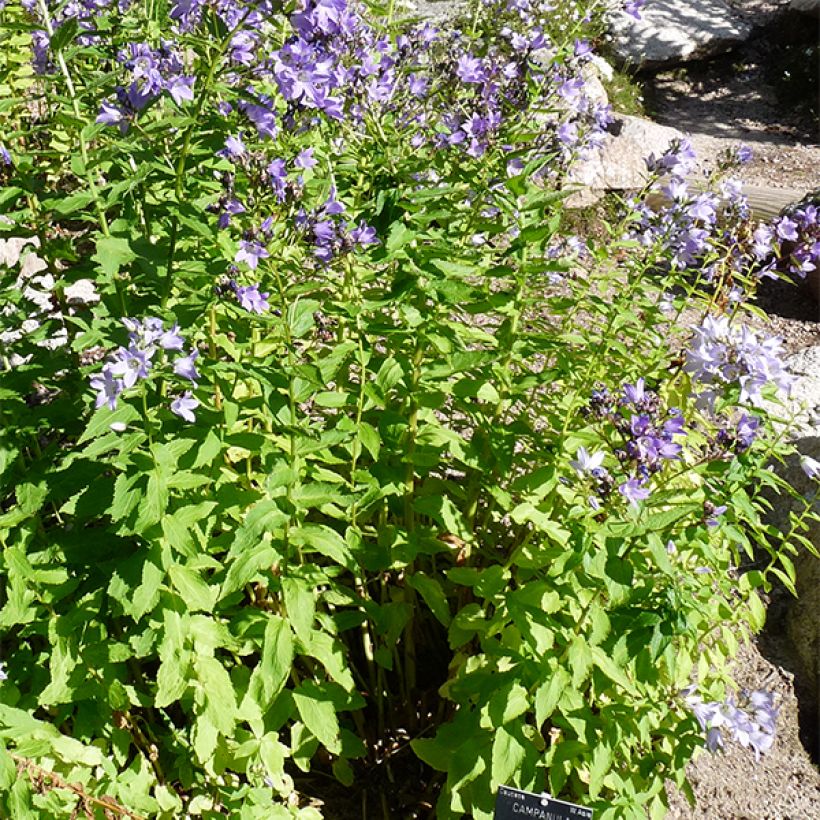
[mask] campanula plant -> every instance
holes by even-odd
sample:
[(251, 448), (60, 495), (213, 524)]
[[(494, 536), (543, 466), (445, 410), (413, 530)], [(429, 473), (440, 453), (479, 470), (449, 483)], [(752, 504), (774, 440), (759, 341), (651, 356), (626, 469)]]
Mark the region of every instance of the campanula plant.
[[(550, 792), (596, 809), (596, 817), (663, 816), (668, 780), (686, 788), (685, 766), (699, 747), (739, 742), (761, 755), (774, 743), (777, 706), (766, 692), (736, 693), (727, 663), (765, 617), (761, 596), (775, 577), (793, 587), (791, 560), (807, 511), (782, 534), (763, 523), (764, 489), (784, 489), (767, 466), (788, 450), (764, 407), (789, 387), (778, 344), (741, 328), (743, 284), (762, 275), (776, 234), (805, 269), (811, 257), (809, 210), (769, 226), (752, 226), (737, 186), (696, 193), (685, 188), (688, 145), (649, 159), (654, 181), (600, 242), (571, 235), (565, 211), (568, 168), (600, 146), (613, 114), (592, 93), (587, 80), (602, 10), (587, 3), (481, 0), (450, 27), (409, 19), (348, 0), (173, 0), (165, 2), (23, 0), (1, 4), (0, 275), (3, 281), (0, 470), (0, 806), (14, 817), (110, 812), (146, 817), (302, 817), (337, 816), (324, 782), (341, 782), (369, 818), (417, 810), (375, 773), (421, 771), (439, 817), (490, 817), (499, 785)], [(684, 306), (702, 309), (697, 327), (680, 321)]]

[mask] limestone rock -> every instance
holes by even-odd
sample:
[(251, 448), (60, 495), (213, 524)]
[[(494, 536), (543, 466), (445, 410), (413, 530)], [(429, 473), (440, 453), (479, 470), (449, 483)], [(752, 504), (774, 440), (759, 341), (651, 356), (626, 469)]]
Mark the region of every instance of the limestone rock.
[(649, 177), (644, 158), (653, 153), (658, 157), (667, 149), (672, 140), (683, 138), (682, 132), (670, 127), (660, 125), (636, 116), (618, 114), (601, 149), (592, 153), (588, 159), (577, 162), (570, 171), (568, 184), (582, 186), (582, 190), (577, 191), (567, 201), (568, 207), (581, 207), (595, 203), (606, 190), (639, 190), (645, 185)]
[(692, 60), (721, 53), (746, 40), (751, 33), (751, 26), (722, 0), (652, 0), (641, 9), (641, 16), (639, 20), (621, 11), (611, 12), (609, 25), (614, 56), (618, 62), (634, 67), (650, 68)]
[[(815, 345), (790, 356), (787, 361), (788, 368), (797, 378), (788, 403), (794, 417), (789, 423), (788, 434), (800, 454), (789, 458), (784, 465), (778, 467), (778, 472), (806, 500), (814, 499), (813, 511), (820, 514), (820, 500), (814, 496), (819, 487), (817, 479), (809, 478), (801, 467), (800, 456), (807, 456), (820, 462), (820, 345)], [(803, 547), (798, 545), (798, 553), (794, 558), (797, 581), (798, 598), (790, 606), (787, 621), (788, 636), (816, 693), (820, 682), (820, 560)], [(789, 503), (786, 497), (780, 496), (770, 517), (772, 523), (784, 532), (789, 525), (788, 516), (790, 510), (800, 514), (805, 505), (799, 499)], [(811, 522), (804, 535), (820, 551), (820, 522)]]
[(402, 17), (417, 17), (434, 25), (440, 25), (453, 19), (466, 10), (468, 6), (467, 0), (409, 0), (401, 4)]
[(820, 16), (820, 0), (791, 0), (790, 7), (794, 11), (806, 13), (811, 13)]

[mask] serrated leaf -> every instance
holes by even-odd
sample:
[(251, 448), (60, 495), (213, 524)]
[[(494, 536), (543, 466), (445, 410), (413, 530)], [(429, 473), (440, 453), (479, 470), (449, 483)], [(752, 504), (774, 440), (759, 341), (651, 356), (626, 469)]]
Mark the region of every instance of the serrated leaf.
[(234, 729), (237, 706), (234, 689), (229, 674), (220, 661), (214, 657), (206, 655), (197, 655), (194, 660), (194, 667), (205, 703), (204, 717), (219, 731), (227, 737), (231, 736)]
[(516, 782), (521, 770), (521, 766), (526, 756), (526, 742), (520, 735), (520, 729), (501, 726), (494, 731), (492, 747), (492, 762), (490, 787), (492, 791), (497, 790), (499, 786)]
[(596, 646), (590, 649), (591, 658), (593, 663), (611, 680), (619, 685), (628, 692), (633, 695), (637, 694), (637, 690), (634, 684), (629, 679), (624, 671), (604, 650)]
[(540, 731), (544, 723), (553, 713), (563, 693), (570, 683), (570, 673), (563, 667), (559, 665), (553, 672), (547, 682), (538, 687), (535, 696), (535, 716), (536, 728)]
[(109, 513), (113, 521), (117, 522), (126, 518), (137, 506), (142, 498), (143, 490), (140, 484), (141, 475), (129, 476), (122, 472), (115, 481), (113, 498)]
[(266, 625), (261, 658), (251, 677), (248, 693), (256, 702), (262, 711), (267, 710), (281, 690), (290, 675), (294, 654), (293, 638), (290, 626), (282, 617), (270, 614)]
[(298, 712), (305, 725), (316, 738), (333, 754), (341, 754), (342, 747), (337, 716), (329, 695), (319, 685), (311, 681), (305, 681), (297, 688), (293, 690), (293, 698)]
[(288, 620), (299, 638), (308, 644), (314, 620), (316, 603), (313, 589), (304, 579), (291, 577), (282, 578), (282, 588)]
[(186, 566), (175, 564), (170, 567), (168, 571), (173, 584), (185, 602), (190, 611), (200, 611), (211, 612), (215, 604), (219, 590), (218, 586), (211, 586), (195, 571)]
[(496, 728), (508, 723), (526, 712), (530, 706), (527, 690), (517, 681), (511, 681), (498, 687), (493, 693), (488, 703), (487, 712), (490, 718), (490, 724), (487, 728)]
[(279, 554), (272, 546), (263, 543), (245, 551), (232, 561), (219, 593), (220, 600), (226, 597), (241, 588), (253, 578), (263, 568), (270, 568), (280, 558)]
[(613, 756), (612, 750), (603, 743), (599, 742), (595, 747), (593, 751), (592, 760), (589, 770), (589, 784), (588, 782), (589, 795), (592, 799), (596, 799), (600, 793), (603, 783), (604, 777), (610, 769), (612, 764)]

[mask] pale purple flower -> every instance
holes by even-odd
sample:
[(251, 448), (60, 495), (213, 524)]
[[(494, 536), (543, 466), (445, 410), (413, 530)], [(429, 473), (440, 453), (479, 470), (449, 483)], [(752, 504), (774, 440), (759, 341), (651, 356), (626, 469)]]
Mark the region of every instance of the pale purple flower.
[(801, 468), (808, 477), (812, 479), (820, 479), (820, 462), (809, 456), (803, 455), (800, 459), (800, 464)]
[(191, 391), (186, 391), (185, 393), (174, 400), (171, 405), (171, 411), (190, 423), (195, 422), (195, 416), (193, 411), (199, 406), (200, 402), (192, 395)]
[(269, 310), (270, 306), (268, 300), (269, 292), (260, 293), (258, 284), (252, 284), (254, 285), (239, 287), (236, 292), (237, 298), (241, 307), (250, 312), (261, 314)]
[(198, 357), (198, 351), (194, 350), (187, 357), (180, 357), (175, 360), (173, 369), (175, 374), (187, 379), (196, 384), (200, 377), (195, 365), (195, 361)]
[(638, 508), (639, 502), (646, 499), (650, 496), (650, 492), (646, 487), (642, 486), (642, 482), (638, 478), (633, 478), (623, 483), (618, 488), (619, 492), (627, 499), (631, 506)]
[(783, 217), (777, 222), (776, 229), (776, 233), (781, 239), (789, 241), (798, 241), (798, 235), (797, 230), (798, 226), (796, 222), (787, 217)]
[(183, 102), (191, 102), (194, 98), (194, 93), (193, 89), (195, 78), (191, 76), (177, 76), (167, 83), (167, 89), (176, 104), (181, 106)]
[(245, 262), (254, 271), (257, 267), (260, 259), (268, 258), (270, 254), (261, 243), (254, 241), (242, 240), (240, 243), (240, 248), (235, 257), (235, 263)]
[(624, 5), (624, 12), (635, 19), (640, 21), (641, 17), (640, 12), (646, 1), (647, 0), (625, 0)]
[(170, 330), (164, 331), (158, 340), (159, 346), (165, 350), (182, 350), (184, 345), (184, 339), (180, 333), (178, 324), (175, 324)]
[(753, 157), (753, 151), (750, 146), (741, 143), (735, 150), (734, 154), (738, 163), (745, 164), (751, 161)]
[(243, 157), (247, 151), (246, 147), (240, 136), (229, 135), (226, 139), (222, 150), (218, 152), (219, 155), (231, 160), (237, 159)]
[(575, 459), (569, 463), (579, 474), (591, 473), (602, 466), (605, 454), (602, 450), (591, 454), (582, 446), (578, 448)]
[(350, 232), (350, 239), (357, 245), (361, 247), (372, 244), (379, 244), (375, 228), (362, 221), (358, 226)]
[(108, 102), (104, 101), (101, 105), (99, 113), (95, 121), (96, 123), (110, 126), (123, 124), (126, 120), (124, 112), (119, 108)]
[(460, 80), (466, 83), (482, 83), (486, 78), (486, 73), (481, 60), (469, 54), (464, 54), (458, 60), (456, 68), (456, 74)]
[(95, 406), (98, 410), (104, 404), (107, 404), (111, 410), (115, 410), (117, 405), (117, 398), (124, 388), (123, 380), (116, 378), (109, 366), (105, 366), (100, 374), (95, 374), (90, 381), (90, 385), (94, 390), (98, 391)]
[(317, 160), (313, 156), (314, 148), (306, 148), (299, 153), (294, 160), (295, 167), (306, 170), (311, 169), (317, 164)]
[(140, 379), (144, 379), (148, 377), (151, 366), (151, 358), (154, 349), (141, 350), (132, 344), (129, 348), (120, 347), (113, 355), (113, 360), (108, 366), (112, 374), (121, 378), (125, 387), (130, 388)]

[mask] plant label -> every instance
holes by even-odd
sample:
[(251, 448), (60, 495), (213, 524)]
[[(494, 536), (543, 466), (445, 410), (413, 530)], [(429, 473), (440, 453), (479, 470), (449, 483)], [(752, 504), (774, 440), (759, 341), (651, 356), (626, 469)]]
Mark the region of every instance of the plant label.
[(592, 820), (594, 814), (591, 809), (553, 798), (546, 794), (536, 794), (522, 791), (511, 787), (500, 786), (495, 805), (494, 820)]

